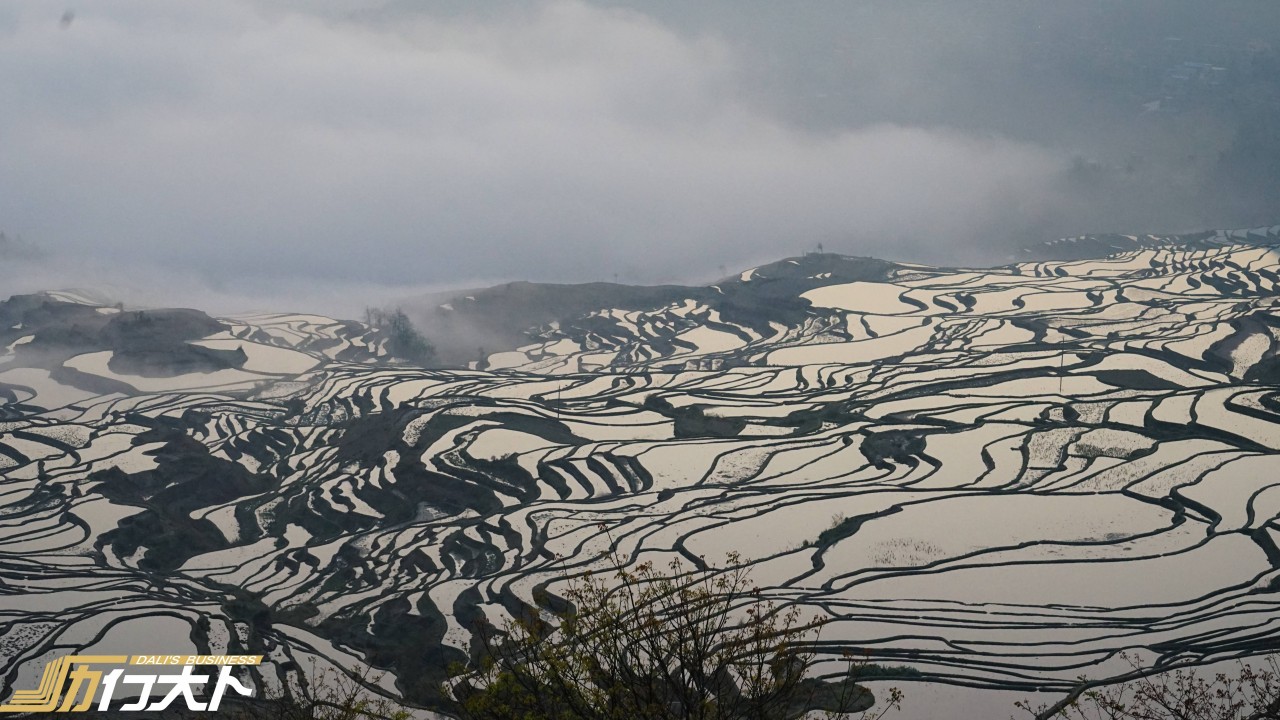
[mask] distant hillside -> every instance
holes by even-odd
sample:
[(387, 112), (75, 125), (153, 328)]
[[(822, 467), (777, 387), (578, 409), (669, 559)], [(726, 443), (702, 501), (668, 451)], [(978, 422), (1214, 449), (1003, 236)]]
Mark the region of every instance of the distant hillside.
[(622, 310), (649, 310), (689, 299), (715, 309), (727, 318), (764, 332), (771, 322), (789, 322), (805, 312), (806, 304), (797, 297), (807, 289), (831, 282), (882, 279), (899, 266), (885, 261), (828, 254), (811, 254), (766, 265), (725, 279), (712, 286), (633, 286), (610, 283), (558, 284), (516, 282), (483, 289), (443, 294), (407, 301), (402, 305), (417, 327), (435, 343), (441, 365), (462, 367), (492, 353), (512, 350), (528, 343), (531, 337), (560, 323), (606, 308)]
[[(809, 312), (809, 304), (799, 297), (809, 289), (836, 282), (883, 280), (921, 266), (827, 253), (813, 253), (786, 259), (734, 275), (708, 286), (635, 286), (610, 283), (554, 284), (515, 282), (492, 287), (406, 300), (402, 305), (417, 327), (437, 346), (439, 364), (446, 367), (465, 367), (492, 354), (514, 350), (558, 325), (601, 310), (648, 311), (689, 300), (716, 311), (722, 318), (760, 333), (768, 331), (771, 323), (789, 324)], [(1138, 235), (1104, 234), (1065, 238), (1026, 248), (1013, 259), (1017, 262), (1086, 260), (1140, 249), (1173, 248), (1207, 250), (1233, 244), (1259, 245), (1280, 244), (1280, 225), (1270, 227), (1173, 235)]]
[(1146, 234), (1138, 235), (1112, 234), (1087, 235), (1058, 239), (1025, 248), (1013, 260), (1018, 261), (1045, 260), (1080, 260), (1103, 257), (1116, 253), (1146, 248), (1176, 248), (1204, 250), (1231, 244), (1268, 245), (1280, 243), (1280, 225), (1275, 226), (1221, 231), (1207, 231), (1185, 234), (1159, 235)]

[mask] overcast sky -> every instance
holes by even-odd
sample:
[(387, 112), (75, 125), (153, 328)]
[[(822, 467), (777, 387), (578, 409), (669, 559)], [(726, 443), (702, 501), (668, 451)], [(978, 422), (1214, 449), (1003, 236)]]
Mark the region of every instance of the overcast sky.
[[(939, 263), (998, 262), (1017, 246), (1059, 235), (1106, 231), (1171, 231), (1280, 222), (1268, 179), (1280, 179), (1280, 168), (1249, 158), (1236, 168), (1240, 139), (1274, 90), (1250, 63), (1265, 58), (1280, 21), (1274, 2), (975, 0), (971, 2), (868, 1), (787, 3), (728, 0), (625, 2), (429, 2), (232, 0), (179, 2), (5, 0), (0, 6), (0, 230), (40, 246), (52, 260), (0, 275), (13, 292), (40, 283), (113, 281), (163, 294), (273, 293), (307, 300), (333, 293), (520, 280), (695, 281), (824, 245), (830, 251)], [(1197, 87), (1175, 112), (1148, 105), (1166, 92), (1168, 69), (1188, 60), (1229, 67), (1230, 90)]]

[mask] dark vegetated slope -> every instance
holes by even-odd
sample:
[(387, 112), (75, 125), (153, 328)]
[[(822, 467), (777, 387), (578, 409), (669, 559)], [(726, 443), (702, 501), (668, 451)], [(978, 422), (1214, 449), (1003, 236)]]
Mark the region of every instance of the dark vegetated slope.
[(554, 284), (515, 282), (484, 289), (437, 295), (406, 303), (413, 320), (438, 348), (438, 361), (445, 366), (461, 366), (486, 354), (514, 349), (530, 342), (532, 332), (555, 323), (593, 329), (588, 313), (607, 308), (626, 310), (652, 310), (690, 298), (719, 311), (725, 320), (766, 332), (771, 321), (791, 325), (807, 313), (808, 303), (797, 296), (809, 289), (833, 283), (883, 279), (900, 265), (870, 258), (814, 253), (757, 267), (750, 282), (735, 276), (708, 286), (635, 286), (612, 283)]
[[(188, 342), (226, 330), (226, 325), (201, 311), (190, 309), (155, 309), (128, 311), (60, 301), (45, 295), (15, 296), (0, 304), (0, 346), (33, 335), (31, 340), (17, 346), (15, 366), (54, 367), (74, 355), (103, 350), (112, 350), (111, 369), (118, 372), (149, 377), (168, 377), (244, 366), (246, 358), (243, 352), (205, 348)], [(67, 373), (68, 382), (75, 385), (76, 375)]]
[(680, 286), (639, 287), (603, 282), (579, 284), (547, 284), (524, 282), (513, 282), (485, 289), (433, 296), (404, 304), (415, 325), (421, 328), (437, 348), (439, 362), (446, 366), (460, 366), (478, 358), (480, 348), (487, 353), (511, 349), (528, 343), (528, 330), (605, 307), (643, 309), (668, 303), (687, 296), (688, 289)]

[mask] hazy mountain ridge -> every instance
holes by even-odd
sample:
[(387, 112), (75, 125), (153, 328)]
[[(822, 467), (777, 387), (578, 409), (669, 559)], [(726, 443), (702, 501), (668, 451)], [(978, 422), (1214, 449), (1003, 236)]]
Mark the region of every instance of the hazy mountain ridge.
[(646, 311), (687, 299), (702, 303), (760, 332), (768, 330), (770, 320), (793, 320), (805, 314), (808, 305), (797, 298), (800, 292), (824, 283), (842, 280), (880, 279), (898, 265), (880, 260), (814, 253), (756, 268), (758, 282), (748, 284), (739, 276), (731, 276), (709, 286), (634, 286), (609, 283), (556, 284), (515, 282), (484, 289), (442, 294), (409, 301), (406, 305), (415, 321), (437, 344), (444, 364), (463, 366), (493, 352), (513, 350), (549, 328), (572, 321), (582, 321), (603, 309)]
[[(918, 265), (818, 252), (781, 260), (754, 269), (754, 282), (745, 282), (743, 274), (732, 275), (706, 286), (633, 286), (602, 282), (564, 285), (522, 282), (406, 300), (405, 305), (417, 325), (427, 331), (440, 351), (440, 359), (446, 366), (465, 366), (493, 353), (514, 350), (554, 331), (554, 326), (575, 322), (600, 326), (599, 321), (588, 319), (601, 310), (651, 311), (689, 299), (759, 333), (769, 334), (771, 320), (791, 324), (810, 310), (807, 303), (797, 299), (805, 290), (842, 281), (878, 280), (921, 269)], [(1086, 259), (1143, 249), (1170, 248), (1209, 250), (1232, 244), (1264, 245), (1280, 243), (1280, 225), (1246, 229), (1162, 235), (1097, 234), (1064, 238), (1025, 248), (1013, 260), (1019, 262)]]
[[(114, 359), (157, 338), (128, 331), (128, 312), (53, 298), (17, 300), (0, 371), (7, 402), (0, 430), (0, 673), (8, 687), (34, 687), (42, 660), (65, 651), (262, 652), (272, 659), (255, 680), (270, 688), (295, 681), (298, 660), (370, 661), (391, 671), (401, 693), (428, 703), (448, 660), (464, 658), (475, 621), (496, 621), (598, 561), (605, 522), (620, 553), (637, 561), (678, 556), (697, 566), (739, 549), (769, 597), (836, 618), (822, 639), (827, 658), (853, 647), (944, 681), (981, 686), (1066, 688), (1084, 668), (1094, 678), (1125, 670), (1113, 653), (1136, 646), (1153, 661), (1232, 658), (1275, 647), (1280, 499), (1271, 468), (1280, 449), (1279, 304), (1280, 252), (1257, 233), (1241, 242), (1156, 242), (1102, 259), (1037, 260), (991, 269), (944, 269), (814, 254), (751, 269), (708, 288), (644, 289), (628, 307), (549, 313), (522, 348), (488, 354), (484, 370), (428, 370), (387, 364), (377, 338), (359, 324), (289, 314), (231, 319), (168, 312), (162, 342), (243, 353), (243, 363), (195, 372), (141, 374)], [(78, 324), (92, 341), (77, 354), (24, 351)], [(94, 390), (84, 376), (115, 384)]]
[(1270, 245), (1280, 242), (1280, 225), (1230, 230), (1212, 230), (1193, 233), (1160, 235), (1147, 234), (1139, 235), (1111, 234), (1085, 235), (1058, 239), (1022, 249), (1024, 256), (1018, 260), (1074, 260), (1095, 258), (1118, 252), (1127, 252), (1135, 249), (1173, 247), (1204, 250), (1234, 244)]
[[(560, 322), (531, 335), (538, 341), (517, 350), (487, 357), (483, 366), (559, 372), (636, 369), (716, 369), (742, 365), (793, 364), (779, 348), (877, 339), (883, 332), (861, 321), (857, 328), (847, 324), (849, 314), (891, 317), (919, 316), (942, 322), (957, 318), (962, 325), (1000, 324), (1024, 333), (1017, 341), (1005, 335), (995, 343), (1044, 343), (1049, 328), (1043, 324), (1045, 290), (1077, 288), (1089, 283), (1088, 307), (1099, 307), (1105, 302), (1128, 302), (1123, 287), (1136, 282), (1146, 292), (1162, 292), (1174, 303), (1180, 293), (1198, 294), (1207, 283), (1207, 292), (1225, 297), (1265, 294), (1273, 290), (1279, 278), (1265, 260), (1260, 265), (1246, 249), (1280, 242), (1280, 226), (1252, 230), (1177, 236), (1089, 236), (1064, 240), (1027, 253), (1044, 259), (987, 270), (941, 269), (814, 253), (753, 269), (706, 290), (692, 289), (665, 306), (639, 311), (603, 310)], [(868, 283), (862, 289), (878, 293), (877, 302), (897, 303), (899, 308), (847, 307), (819, 300), (824, 288), (851, 281)], [(1110, 256), (1116, 242), (1128, 247), (1112, 261), (1095, 267), (1074, 267), (1069, 258), (1054, 262), (1053, 256), (1072, 256), (1101, 248)], [(736, 324), (722, 314), (730, 298), (745, 298), (760, 311), (749, 325)], [(962, 278), (949, 292), (909, 293), (913, 286), (928, 286), (949, 275)], [(999, 296), (997, 291), (1032, 296), (1043, 304), (1027, 309), (1024, 299), (981, 302)], [(997, 287), (971, 287), (975, 271), (993, 278)], [(1213, 363), (1217, 356), (1211, 352), (1210, 359), (1180, 357), (1177, 362)], [(1186, 277), (1186, 281), (1152, 282), (1152, 278), (1167, 277)], [(700, 336), (708, 345), (700, 346), (684, 332)], [(1033, 278), (1078, 278), (1061, 283)], [(1077, 327), (1071, 333), (1085, 337), (1089, 333)], [(1155, 299), (1148, 297), (1135, 299), (1136, 305)]]

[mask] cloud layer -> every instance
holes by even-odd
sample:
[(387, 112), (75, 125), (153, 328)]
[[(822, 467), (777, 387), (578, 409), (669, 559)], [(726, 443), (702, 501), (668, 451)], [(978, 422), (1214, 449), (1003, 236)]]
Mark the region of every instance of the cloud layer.
[(0, 85), (10, 89), (0, 108), (0, 223), (59, 254), (148, 267), (148, 273), (174, 268), (224, 282), (293, 277), (323, 281), (445, 283), (481, 278), (664, 280), (706, 276), (717, 268), (801, 252), (819, 242), (846, 252), (952, 262), (990, 244), (984, 240), (1031, 224), (1052, 208), (1065, 157), (1038, 146), (944, 129), (883, 124), (833, 130), (802, 127), (743, 99), (741, 54), (721, 36), (678, 31), (636, 12), (568, 1), (509, 7), (486, 16), (410, 14), (341, 15), (245, 1), (162, 4), (106, 0), (85, 5), (65, 29), (46, 2), (12, 0), (0, 8)]

